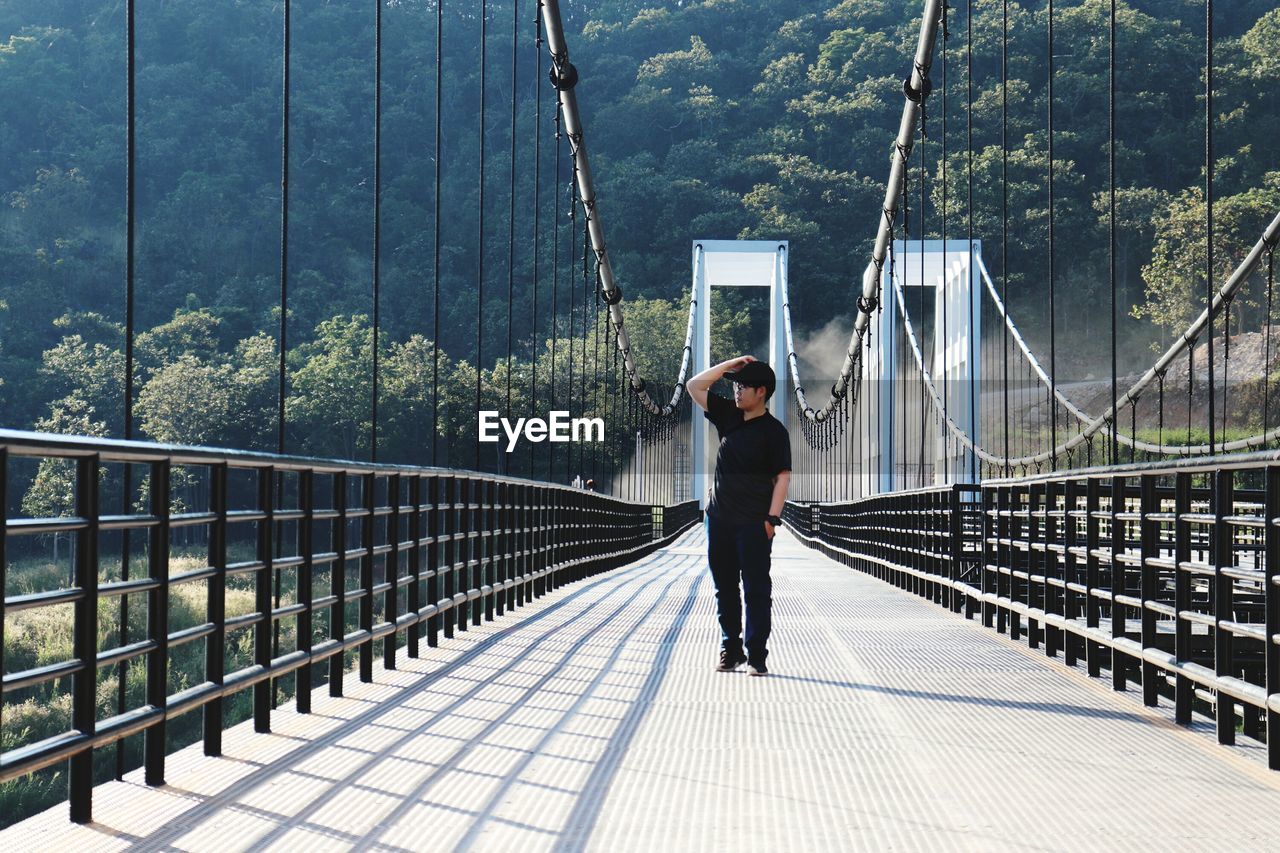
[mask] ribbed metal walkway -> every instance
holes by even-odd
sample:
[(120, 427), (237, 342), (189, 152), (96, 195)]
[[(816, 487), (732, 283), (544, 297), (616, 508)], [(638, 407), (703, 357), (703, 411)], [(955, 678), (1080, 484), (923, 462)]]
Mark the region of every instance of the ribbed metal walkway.
[(1280, 849), (1280, 775), (1264, 769), (1258, 750), (1219, 747), (1209, 726), (1188, 730), (1173, 725), (1170, 708), (1144, 709), (1137, 694), (1122, 695), (918, 598), (813, 554), (783, 532), (774, 547), (775, 630), (769, 678), (713, 672), (718, 639), (701, 527), (670, 548), (632, 566), (558, 591), (519, 611), (458, 636), (362, 686), (353, 679), (343, 700), (318, 693), (308, 718), (281, 709), (270, 735), (253, 734), (250, 722), (227, 732), (223, 759), (204, 758), (198, 744), (172, 757), (165, 788), (147, 788), (139, 772), (95, 792), (96, 825), (72, 826), (64, 804), (0, 833), (0, 849), (336, 849), (415, 850), (668, 849), (1255, 850)]

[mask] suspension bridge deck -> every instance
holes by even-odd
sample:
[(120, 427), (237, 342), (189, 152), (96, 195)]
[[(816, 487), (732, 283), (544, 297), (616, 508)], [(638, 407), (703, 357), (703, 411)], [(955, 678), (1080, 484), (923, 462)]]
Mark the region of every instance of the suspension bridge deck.
[(940, 608), (809, 551), (784, 531), (774, 548), (775, 636), (768, 679), (713, 672), (718, 636), (701, 526), (672, 546), (615, 572), (561, 588), (527, 607), (471, 629), (363, 685), (351, 679), (345, 699), (317, 693), (313, 715), (278, 712), (272, 734), (254, 734), (250, 721), (226, 732), (223, 758), (205, 758), (196, 744), (170, 757), (167, 786), (149, 789), (137, 772), (96, 789), (94, 825), (70, 824), (63, 804), (0, 833), (2, 849), (349, 849), (650, 849), (657, 838), (674, 849), (1277, 849), (1280, 775), (1267, 771), (1258, 750), (1219, 747), (1208, 723), (1187, 730), (1172, 723), (1170, 709), (1144, 709), (1137, 693), (1121, 694)]

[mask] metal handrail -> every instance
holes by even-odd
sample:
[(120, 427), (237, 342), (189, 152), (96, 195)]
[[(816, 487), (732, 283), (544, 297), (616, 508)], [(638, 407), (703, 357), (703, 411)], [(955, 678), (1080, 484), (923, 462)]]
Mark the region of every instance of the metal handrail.
[[(1280, 452), (1269, 452), (1147, 463), (887, 493), (850, 502), (787, 503), (783, 519), (804, 543), (841, 562), (916, 593), (997, 630), (1064, 658), (1069, 666), (1083, 659), (1091, 676), (1109, 668), (1113, 686), (1122, 690), (1130, 680), (1141, 684), (1145, 704), (1155, 706), (1163, 696), (1173, 702), (1177, 722), (1189, 725), (1195, 713), (1215, 720), (1220, 743), (1233, 744), (1239, 720), (1246, 735), (1267, 743), (1269, 766), (1280, 771)], [(1242, 475), (1264, 482), (1262, 490), (1238, 487)]]
[[(0, 430), (0, 587), (3, 591), (14, 543), (61, 528), (6, 515), (13, 482), (12, 458), (71, 460), (75, 468), (74, 575), (65, 588), (0, 598), (0, 672), (4, 671), (3, 625), (7, 612), (68, 604), (72, 610), (72, 659), (3, 675), (0, 690), (7, 698), (60, 679), (71, 679), (72, 723), (55, 736), (0, 753), (0, 782), (68, 760), (72, 820), (92, 820), (93, 750), (140, 731), (145, 737), (144, 764), (147, 784), (164, 783), (166, 721), (180, 713), (203, 708), (205, 754), (222, 754), (223, 698), (252, 686), (255, 730), (271, 730), (271, 680), (296, 671), (298, 712), (310, 712), (313, 667), (328, 661), (329, 694), (342, 695), (345, 650), (357, 651), (361, 681), (372, 681), (374, 641), (384, 640), (384, 668), (394, 669), (399, 636), (405, 635), (408, 655), (416, 658), (424, 631), (429, 646), (564, 585), (633, 561), (683, 534), (701, 516), (696, 500), (660, 507), (555, 484), (485, 473)], [(196, 487), (208, 504), (182, 517), (208, 529), (207, 566), (170, 575), (171, 475), (176, 467), (204, 472)], [(103, 721), (95, 718), (99, 668), (142, 657), (147, 659), (145, 703)], [(98, 539), (106, 531), (142, 530), (149, 537), (147, 577), (99, 583)], [(146, 595), (148, 634), (118, 648), (98, 648), (98, 599), (123, 594)], [(102, 513), (103, 467), (106, 463), (147, 465), (149, 507), (132, 515)], [(204, 680), (178, 693), (168, 692), (168, 650), (198, 639), (205, 639)], [(208, 584), (208, 612), (201, 624), (169, 631), (170, 589), (196, 581)], [(253, 575), (254, 611), (234, 617), (225, 614), (227, 578)], [(254, 632), (254, 656), (250, 664), (227, 672), (226, 637), (236, 629)], [(282, 566), (296, 570), (296, 601), (273, 607), (271, 577)], [(297, 619), (298, 649), (273, 657), (272, 630), (281, 619)], [(229, 531), (252, 529), (257, 559), (229, 562)], [(329, 637), (313, 642), (313, 616), (329, 612)], [(232, 492), (238, 490), (253, 508), (231, 507)], [(348, 563), (360, 565), (355, 588), (348, 588)], [(249, 487), (231, 481), (232, 471), (256, 481)], [(345, 618), (347, 604), (357, 605), (356, 625)]]

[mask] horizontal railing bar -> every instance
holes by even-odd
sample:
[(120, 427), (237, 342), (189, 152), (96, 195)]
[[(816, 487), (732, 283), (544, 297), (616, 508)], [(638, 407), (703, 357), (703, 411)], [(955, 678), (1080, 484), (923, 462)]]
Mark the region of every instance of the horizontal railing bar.
[(161, 587), (161, 582), (157, 579), (146, 577), (135, 579), (114, 581), (100, 584), (98, 590), (99, 599), (144, 592)]
[(219, 521), (219, 517), (217, 513), (209, 512), (193, 512), (189, 513), (176, 514), (169, 516), (168, 523), (171, 528), (188, 527), (209, 524)]
[(26, 594), (4, 598), (4, 610), (8, 613), (39, 607), (50, 606), (76, 602), (82, 599), (85, 594), (83, 589), (79, 587), (67, 588)]
[(99, 668), (116, 664), (125, 660), (129, 660), (151, 652), (158, 648), (158, 644), (153, 640), (141, 640), (122, 647), (98, 652), (96, 658), (96, 664)]
[(7, 693), (28, 687), (34, 686), (78, 673), (85, 668), (84, 662), (78, 659), (67, 660), (15, 673), (5, 674), (0, 682), (0, 693)]
[(67, 516), (58, 518), (13, 519), (5, 522), (5, 531), (9, 536), (32, 535), (39, 535), (53, 533), (75, 532), (88, 529), (90, 523), (84, 518)]

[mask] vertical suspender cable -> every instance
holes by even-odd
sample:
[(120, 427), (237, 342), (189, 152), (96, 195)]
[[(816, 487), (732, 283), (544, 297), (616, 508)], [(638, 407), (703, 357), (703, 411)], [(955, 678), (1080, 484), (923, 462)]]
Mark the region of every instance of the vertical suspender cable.
[[(533, 225), (533, 308), (532, 312), (530, 417), (537, 415), (537, 372), (543, 349), (538, 338), (538, 293), (540, 278), (540, 248), (541, 230), (540, 215), (541, 193), (541, 144), (542, 90), (541, 57), (542, 36), (540, 7), (542, 0), (538, 0), (535, 16), (535, 46), (534, 67), (535, 93)], [(530, 448), (529, 457), (529, 476), (534, 476), (534, 453)]]
[[(512, 0), (511, 98), (509, 168), (508, 259), (507, 344), (505, 404), (504, 416), (510, 416), (511, 401), (513, 335), (513, 315), (515, 244), (516, 148), (518, 61), (519, 0)], [(499, 452), (502, 472), (509, 473), (510, 454)]]
[(1110, 429), (1110, 462), (1115, 465), (1118, 460), (1118, 419), (1119, 413), (1116, 409), (1117, 393), (1117, 297), (1116, 274), (1116, 212), (1115, 187), (1115, 67), (1116, 1), (1110, 0), (1110, 11), (1108, 27), (1109, 50), (1108, 55), (1108, 185), (1109, 272), (1111, 295), (1111, 406)]
[(287, 349), (289, 203), (290, 153), (290, 96), (291, 52), (291, 0), (283, 0), (282, 111), (281, 195), (280, 280), (280, 310), (279, 335), (277, 452), (283, 454), (285, 450), (285, 409), (287, 389), (286, 359)]
[[(609, 324), (606, 324), (606, 350), (610, 355), (610, 366), (608, 374), (613, 380), (614, 386), (611, 391), (606, 384), (611, 424), (620, 424), (619, 404), (621, 395), (621, 384), (618, 363), (619, 352), (617, 346), (609, 348)], [(622, 442), (615, 440), (607, 458), (607, 475), (610, 485), (610, 495), (620, 496), (620, 492), (615, 482), (622, 459), (622, 449), (625, 445), (625, 432), (615, 429), (613, 434), (622, 436)]]
[[(1002, 257), (1001, 274), (1003, 303), (1008, 307), (1008, 141), (1008, 0), (1003, 0), (1001, 78), (1001, 123)], [(1002, 350), (1003, 396), (1003, 455), (1007, 461), (1010, 455), (1010, 430), (1008, 348), (1008, 323), (1002, 325), (1003, 346)], [(1005, 477), (1010, 474), (1009, 466), (1006, 461), (1003, 466)]]
[[(948, 365), (949, 361), (948, 306), (947, 283), (949, 276), (947, 249), (947, 202), (947, 97), (948, 93), (947, 44), (950, 36), (947, 15), (950, 7), (945, 3), (942, 10), (943, 38), (941, 49), (942, 90), (941, 97), (942, 106), (941, 175), (941, 233), (943, 249), (942, 285), (942, 320), (943, 336), (941, 373), (943, 380), (943, 413), (944, 425), (949, 417), (949, 380)], [(949, 451), (950, 439), (948, 435), (943, 441), (943, 482), (950, 483)], [(935, 364), (935, 373), (939, 370)]]
[(1049, 400), (1050, 406), (1050, 447), (1054, 449), (1050, 465), (1051, 469), (1057, 469), (1056, 449), (1057, 445), (1057, 416), (1058, 406), (1056, 393), (1056, 296), (1055, 265), (1055, 209), (1054, 186), (1055, 173), (1054, 146), (1054, 40), (1053, 0), (1047, 1), (1048, 50), (1047, 105), (1048, 183), (1048, 268), (1049, 290), (1050, 340)]
[[(588, 254), (590, 242), (589, 233), (589, 223), (584, 215), (582, 243), (582, 342), (582, 353), (580, 361), (580, 415), (584, 415), (588, 406), (586, 392), (587, 385), (586, 378), (587, 356), (588, 312), (589, 299)], [(585, 456), (586, 448), (584, 443), (579, 443), (579, 466), (583, 471), (585, 480)]]
[[(600, 384), (600, 320), (599, 315), (600, 301), (598, 297), (600, 290), (599, 267), (597, 263), (595, 285), (592, 299), (594, 311), (593, 324), (593, 415), (599, 416), (601, 391)], [(598, 441), (593, 447), (592, 478), (596, 480), (598, 489), (600, 474), (599, 467), (601, 446)], [(608, 332), (608, 323), (605, 326), (606, 337)], [(606, 339), (606, 353), (608, 352)]]
[[(925, 293), (925, 247), (926, 227), (925, 214), (926, 192), (925, 143), (927, 135), (926, 131), (924, 103), (922, 99), (919, 152), (920, 158), (919, 165), (920, 175), (919, 186), (920, 200), (919, 211), (920, 221), (919, 238), (921, 243), (920, 260), (921, 281), (919, 283), (919, 311), (922, 333), (926, 331), (924, 323)], [(914, 419), (918, 423), (919, 437), (919, 459), (918, 484), (921, 488), (926, 484), (924, 479), (926, 434), (926, 403), (927, 393), (923, 375), (921, 374), (919, 388), (919, 407), (918, 418)], [(924, 334), (921, 339), (924, 346)]]
[(1271, 335), (1273, 319), (1274, 263), (1274, 253), (1275, 247), (1268, 245), (1267, 270), (1266, 326), (1263, 369), (1264, 381), (1263, 434), (1267, 433), (1269, 429), (1269, 410), (1270, 388), (1271, 358)]
[[(126, 440), (133, 438), (133, 388), (134, 358), (133, 354), (135, 294), (136, 160), (136, 45), (135, 0), (126, 0), (126, 40), (127, 44), (126, 77), (126, 182), (125, 357), (123, 435)], [(121, 595), (119, 617), (120, 646), (128, 644), (128, 595)], [(119, 663), (118, 714), (125, 710), (128, 659)], [(132, 486), (131, 467), (126, 464), (124, 468), (124, 482), (121, 494), (121, 514), (128, 514)], [(130, 534), (126, 529), (122, 534), (121, 571), (122, 580), (129, 580)], [(124, 774), (124, 738), (116, 746), (116, 779), (122, 779)]]
[[(475, 398), (475, 411), (479, 413), (481, 406), (481, 389), (483, 370), (482, 334), (484, 309), (485, 201), (485, 133), (486, 89), (487, 27), (487, 0), (481, 0), (480, 11), (479, 150), (478, 184), (477, 267), (477, 311), (475, 365), (476, 375)], [(474, 452), (474, 469), (480, 471), (480, 436), (477, 428)]]
[[(1213, 175), (1214, 171), (1212, 122), (1213, 80), (1213, 0), (1205, 0), (1206, 31), (1205, 40), (1205, 189), (1206, 255), (1205, 278), (1208, 311), (1213, 311), (1214, 279), (1213, 267), (1214, 253), (1213, 235), (1214, 229), (1213, 207), (1214, 197)], [(1210, 454), (1212, 455), (1216, 437), (1215, 424), (1214, 328), (1214, 319), (1211, 312), (1209, 319), (1208, 355), (1209, 393), (1208, 413)]]
[[(288, 213), (290, 165), (290, 137), (291, 17), (291, 0), (284, 0), (282, 28), (282, 113), (280, 244), (279, 284), (280, 300), (278, 374), (278, 398), (277, 453), (285, 453), (285, 425), (287, 329), (288, 303), (288, 247), (289, 225)], [(273, 571), (274, 601), (277, 608), (281, 606), (282, 586), (281, 570), (277, 568)], [(273, 626), (273, 656), (278, 656), (281, 626), (279, 620), (275, 620)], [(277, 707), (277, 681), (272, 679), (272, 708)], [(297, 683), (294, 692), (298, 694), (311, 686)], [(277, 490), (277, 502), (280, 498), (281, 482)], [(280, 541), (278, 535), (273, 541)]]
[[(551, 367), (548, 379), (550, 384), (550, 406), (553, 411), (556, 406), (557, 373), (558, 317), (559, 249), (560, 239), (560, 205), (559, 201), (562, 159), (561, 132), (561, 118), (557, 96), (557, 109), (555, 117), (556, 133), (554, 193), (553, 191), (552, 256), (551, 332), (552, 336), (551, 357)], [(555, 482), (555, 444), (548, 440), (549, 480)]]
[(374, 117), (374, 217), (373, 252), (373, 329), (372, 338), (373, 362), (371, 441), (371, 460), (377, 463), (378, 455), (379, 352), (380, 344), (380, 276), (381, 172), (381, 117), (382, 9), (382, 0), (375, 0), (375, 80)]
[[(973, 381), (976, 373), (980, 382), (986, 378), (976, 369), (978, 354), (974, 352), (981, 342), (975, 340), (974, 329), (979, 318), (975, 316), (973, 286), (974, 275), (973, 226), (973, 107), (972, 21), (973, 2), (968, 0), (966, 11), (966, 75), (967, 97), (966, 123), (967, 189), (967, 238), (968, 264), (966, 271), (968, 279), (965, 289), (967, 296), (969, 320), (969, 379), (970, 399), (969, 411), (971, 428), (975, 434), (971, 436), (975, 445), (978, 438), (980, 421), (978, 383)], [(971, 478), (974, 483), (979, 481), (976, 449), (971, 448), (969, 453)]]
[(136, 39), (135, 0), (127, 0), (126, 15), (127, 40), (126, 149), (126, 293), (124, 404), (124, 437), (127, 441), (133, 437), (134, 369), (135, 288), (136, 175)]
[[(576, 246), (577, 172), (576, 157), (572, 163), (569, 191), (568, 229), (569, 235), (569, 248), (567, 257), (569, 306), (568, 311), (568, 338), (566, 344), (568, 352), (568, 382), (567, 407), (572, 413), (575, 388), (575, 370), (576, 298), (576, 290), (574, 278)], [(573, 445), (571, 442), (566, 449), (566, 474), (572, 482), (581, 472), (574, 470), (574, 460)]]
[(431, 465), (437, 465), (437, 449), (439, 437), (439, 385), (440, 319), (439, 314), (440, 298), (440, 272), (441, 152), (442, 36), (443, 12), (443, 0), (436, 0), (436, 37), (435, 54), (436, 64), (435, 87), (434, 172), (434, 203), (433, 304), (432, 434), (431, 451)]

